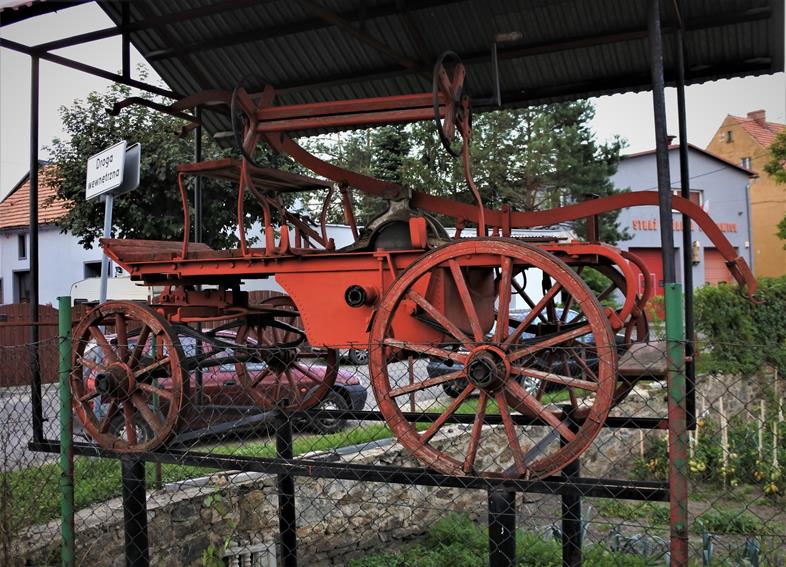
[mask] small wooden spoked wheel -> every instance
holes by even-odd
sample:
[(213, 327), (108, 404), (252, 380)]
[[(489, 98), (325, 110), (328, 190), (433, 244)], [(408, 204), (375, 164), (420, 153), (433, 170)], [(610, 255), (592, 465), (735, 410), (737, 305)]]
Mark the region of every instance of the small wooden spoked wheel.
[(86, 432), (103, 447), (122, 452), (141, 452), (153, 450), (165, 443), (177, 430), (188, 404), (189, 379), (181, 364), (183, 353), (178, 338), (166, 320), (148, 306), (122, 301), (110, 301), (90, 311), (74, 330), (72, 370), (70, 380), (74, 411)]
[[(435, 65), (433, 72), (432, 90), (436, 129), (443, 145), (450, 154), (456, 157), (461, 155), (463, 142), (461, 138), (461, 123), (470, 117), (465, 116), (464, 99), (465, 95), (464, 84), (466, 72), (463, 64), (457, 54), (451, 51), (446, 51), (439, 58)], [(444, 116), (440, 109), (444, 105)]]
[(279, 296), (263, 301), (262, 306), (271, 309), (271, 314), (250, 315), (237, 331), (236, 342), (244, 347), (236, 349), (236, 355), (248, 354), (249, 360), (235, 364), (238, 380), (257, 405), (266, 410), (279, 409), (287, 411), (304, 411), (317, 405), (331, 391), (338, 373), (338, 353), (333, 349), (327, 349), (324, 363), (316, 363), (321, 355), (304, 344), (306, 338), (295, 303), (287, 296)]
[[(446, 474), (539, 478), (556, 473), (585, 451), (601, 428), (611, 406), (615, 382), (616, 358), (613, 335), (606, 315), (589, 288), (572, 269), (552, 255), (526, 243), (506, 239), (478, 238), (447, 244), (428, 253), (402, 273), (383, 297), (372, 325), (370, 345), (370, 371), (374, 393), (381, 412), (400, 442), (424, 464)], [(423, 431), (405, 419), (411, 393), (422, 399), (438, 399), (438, 393), (448, 381), (462, 385), (459, 395), (444, 406), (438, 406), (439, 417)], [(539, 383), (549, 383), (576, 393), (588, 410), (582, 423), (573, 423), (567, 413), (544, 404), (533, 394)], [(583, 320), (537, 336), (530, 330), (551, 299), (559, 296), (563, 304), (571, 297), (574, 308), (582, 313)], [(517, 279), (523, 270), (548, 276), (552, 284), (532, 308), (520, 306), (513, 301)], [(406, 380), (407, 373), (400, 368), (402, 353), (419, 353), (456, 369), (445, 374)], [(471, 426), (467, 426), (466, 441), (439, 434), (452, 415), (468, 412), (475, 414)], [(562, 373), (543, 367), (543, 355), (556, 350), (571, 359), (569, 370)], [(525, 424), (516, 416), (517, 411), (533, 415)], [(469, 396), (478, 395), (476, 404)]]

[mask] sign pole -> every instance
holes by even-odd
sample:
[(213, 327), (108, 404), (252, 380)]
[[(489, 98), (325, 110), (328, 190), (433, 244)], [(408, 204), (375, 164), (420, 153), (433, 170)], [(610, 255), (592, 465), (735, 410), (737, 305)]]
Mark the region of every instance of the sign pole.
[[(127, 146), (127, 141), (122, 141), (90, 157), (87, 162), (86, 189), (86, 198), (87, 202), (99, 196), (104, 200), (105, 210), (103, 237), (110, 238), (112, 230), (113, 202), (115, 196), (121, 195), (137, 188), (139, 184), (141, 156), (141, 147), (138, 143)], [(105, 252), (102, 256), (100, 290), (100, 304), (105, 303), (108, 295), (108, 282), (110, 267), (110, 261)]]
[[(102, 256), (100, 291), (100, 304), (105, 304), (107, 297), (108, 279), (109, 275), (110, 261), (105, 251)], [(105, 216), (103, 233), (105, 238), (111, 237), (112, 221), (113, 205), (114, 197), (112, 193), (108, 193), (104, 196), (105, 202)]]

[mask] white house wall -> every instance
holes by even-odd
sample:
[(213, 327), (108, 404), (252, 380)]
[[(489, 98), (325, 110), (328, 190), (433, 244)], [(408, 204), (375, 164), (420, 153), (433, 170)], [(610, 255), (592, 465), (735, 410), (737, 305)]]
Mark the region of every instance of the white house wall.
[[(41, 304), (51, 304), (57, 306), (57, 297), (69, 295), (71, 287), (75, 282), (84, 279), (84, 263), (89, 262), (97, 262), (101, 260), (101, 249), (85, 250), (79, 243), (77, 238), (70, 234), (63, 234), (54, 226), (45, 225), (39, 228), (39, 299)], [(10, 231), (0, 234), (0, 276), (2, 280), (3, 296), (0, 300), (5, 304), (14, 302), (14, 271), (29, 271), (29, 259), (30, 253), (29, 236), (26, 237), (27, 258), (19, 260), (18, 255), (18, 243), (17, 236), (21, 231)]]

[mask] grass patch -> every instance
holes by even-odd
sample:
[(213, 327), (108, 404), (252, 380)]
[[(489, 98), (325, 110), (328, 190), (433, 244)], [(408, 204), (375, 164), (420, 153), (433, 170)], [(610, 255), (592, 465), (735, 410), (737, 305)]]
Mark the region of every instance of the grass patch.
[[(456, 411), (457, 414), (476, 414), (479, 406), (479, 397), (473, 397), (462, 403)], [(486, 406), (486, 414), (499, 414), (499, 407), (495, 399), (488, 398)], [(441, 412), (449, 406), (446, 405), (442, 405), (430, 411)]]
[(652, 525), (669, 525), (669, 510), (667, 505), (658, 503), (646, 502), (631, 502), (622, 500), (604, 499), (597, 499), (592, 501), (593, 506), (598, 515), (606, 519), (613, 518), (627, 521), (640, 520), (645, 520)]
[[(466, 515), (451, 514), (436, 522), (428, 531), (424, 543), (411, 546), (400, 552), (387, 551), (348, 562), (349, 567), (476, 567), (488, 565), (488, 530), (476, 524)], [(545, 539), (534, 533), (517, 530), (517, 566), (522, 567), (560, 567), (562, 563), (561, 544), (553, 539)], [(629, 554), (612, 552), (597, 544), (584, 547), (583, 567), (647, 567), (653, 564), (649, 559)]]
[[(544, 405), (569, 402), (569, 394), (568, 390), (564, 389), (551, 392), (544, 393), (540, 402)], [(478, 409), (479, 397), (472, 397), (463, 402), (455, 412), (459, 414), (476, 414)], [(496, 400), (488, 398), (486, 409), (486, 414), (499, 414), (499, 407)], [(427, 411), (439, 413), (443, 412), (449, 406), (446, 404), (440, 404), (428, 409)], [(577, 397), (582, 397), (579, 392), (577, 392)]]
[[(3, 502), (12, 515), (11, 524), (17, 529), (51, 520), (59, 516), (59, 465), (53, 463), (0, 474), (0, 484), (6, 481), (10, 490), (10, 502)], [(74, 460), (74, 497), (77, 510), (121, 495), (120, 465), (116, 460), (77, 456)], [(327, 435), (303, 435), (294, 439), (293, 448), (295, 456), (314, 451), (327, 451), (340, 447), (370, 442), (390, 437), (391, 431), (383, 424), (372, 424)], [(216, 454), (230, 454), (240, 456), (275, 457), (275, 440), (261, 440), (230, 443), (201, 448), (200, 450)], [(217, 470), (192, 466), (163, 464), (162, 469), (162, 482), (167, 483), (203, 476)], [(148, 463), (146, 473), (148, 485), (153, 486), (155, 465)]]

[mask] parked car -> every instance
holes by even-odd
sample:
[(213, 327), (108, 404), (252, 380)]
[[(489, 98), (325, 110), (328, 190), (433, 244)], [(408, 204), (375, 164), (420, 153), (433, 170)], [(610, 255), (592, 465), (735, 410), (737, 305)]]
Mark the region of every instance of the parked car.
[[(238, 379), (234, 361), (222, 364), (216, 365), (190, 372), (191, 405), (189, 409), (186, 427), (182, 431), (192, 431), (224, 423), (233, 422), (260, 411), (250, 395), (244, 389)], [(365, 407), (367, 392), (355, 373), (339, 368), (335, 383), (316, 409), (360, 410)], [(298, 421), (294, 424), (300, 429), (331, 434), (344, 428), (348, 420), (324, 417)], [(293, 385), (304, 393), (315, 384), (296, 368), (290, 368), (290, 374)], [(193, 336), (180, 335), (179, 339), (186, 358), (194, 356), (197, 351), (197, 341)], [(118, 414), (109, 425), (113, 434), (124, 437), (125, 422), (122, 415)], [(259, 387), (269, 389), (268, 393), (272, 396), (279, 376), (272, 372), (260, 382)], [(100, 351), (92, 340), (85, 350), (85, 357), (97, 360), (102, 356)], [(266, 368), (265, 362), (250, 362), (246, 364), (247, 370), (256, 376)], [(326, 370), (325, 362), (309, 365), (309, 371), (319, 377), (323, 377)], [(157, 386), (165, 390), (171, 389), (171, 378), (158, 377)], [(92, 375), (87, 378), (87, 390), (96, 391), (96, 376)], [(147, 435), (146, 424), (140, 423), (136, 437)], [(234, 335), (223, 331), (218, 337), (230, 343)], [(217, 358), (232, 356), (232, 349), (228, 348), (218, 353)], [(166, 410), (166, 399), (161, 398), (162, 412)], [(129, 340), (129, 347), (133, 348), (135, 342), (133, 336)], [(93, 403), (100, 403), (101, 398), (96, 398)], [(288, 380), (284, 378), (281, 383), (289, 384)], [(203, 348), (206, 352), (209, 347), (205, 344)], [(197, 388), (198, 379), (202, 386)], [(109, 336), (110, 343), (115, 337)]]
[(369, 358), (369, 354), (367, 349), (351, 348), (345, 351), (341, 351), (342, 358), (344, 358), (352, 364), (356, 366), (363, 366), (368, 364)]

